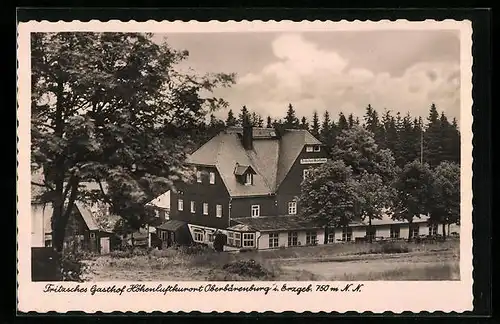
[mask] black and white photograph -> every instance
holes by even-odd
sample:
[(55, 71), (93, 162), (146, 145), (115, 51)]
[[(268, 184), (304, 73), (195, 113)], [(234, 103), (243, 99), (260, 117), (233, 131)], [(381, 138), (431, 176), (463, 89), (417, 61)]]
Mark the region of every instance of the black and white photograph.
[(239, 28), (217, 32), (215, 28), (152, 28), (144, 31), (73, 29), (32, 29), (28, 36), (29, 54), (25, 55), (30, 90), (24, 123), (28, 125), (29, 184), (31, 217), (21, 220), (31, 231), (22, 240), (28, 245), (31, 283), (58, 283), (144, 282), (284, 282), (457, 282), (470, 281), (472, 266), (471, 241), (471, 106), (470, 81), (470, 43), (462, 43), (471, 30), (469, 25), (428, 28), (402, 26), (397, 28), (347, 28), (280, 28), (244, 30), (238, 22)]

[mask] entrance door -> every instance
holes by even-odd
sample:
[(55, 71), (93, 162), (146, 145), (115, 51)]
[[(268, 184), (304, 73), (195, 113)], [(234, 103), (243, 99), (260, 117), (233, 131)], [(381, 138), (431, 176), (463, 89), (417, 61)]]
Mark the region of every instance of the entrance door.
[(109, 237), (101, 237), (100, 240), (100, 246), (101, 248), (100, 253), (103, 254), (108, 254), (110, 251), (110, 241)]

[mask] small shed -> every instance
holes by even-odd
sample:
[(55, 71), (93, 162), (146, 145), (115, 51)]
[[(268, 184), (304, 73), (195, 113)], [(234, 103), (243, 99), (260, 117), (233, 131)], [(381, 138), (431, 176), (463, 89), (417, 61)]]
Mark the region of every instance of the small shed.
[(158, 238), (162, 241), (162, 247), (167, 247), (171, 246), (175, 244), (184, 245), (188, 245), (192, 243), (192, 239), (187, 223), (183, 221), (177, 220), (168, 220), (156, 228)]

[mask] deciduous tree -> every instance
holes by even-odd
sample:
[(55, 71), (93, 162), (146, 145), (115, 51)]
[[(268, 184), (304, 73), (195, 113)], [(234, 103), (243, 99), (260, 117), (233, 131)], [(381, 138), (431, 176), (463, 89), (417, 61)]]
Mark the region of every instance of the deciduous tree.
[(183, 164), (190, 141), (190, 131), (203, 122), (207, 114), (228, 104), (222, 99), (201, 94), (212, 92), (216, 87), (232, 85), (235, 75), (221, 74), (200, 75), (179, 73), (175, 66), (188, 57), (188, 52), (174, 50), (165, 43), (159, 44), (152, 41), (152, 35), (135, 33), (104, 33), (65, 32), (61, 33), (31, 33), (32, 103), (32, 147), (31, 162), (34, 170), (43, 169), (45, 182), (33, 184), (46, 188), (45, 200), (53, 206), (52, 224), (53, 244), (58, 251), (62, 251), (65, 229), (74, 203), (85, 189), (80, 184), (85, 181), (108, 184), (107, 192), (100, 190), (99, 200), (105, 201), (112, 206), (112, 211), (137, 228), (146, 216), (143, 203), (173, 186), (174, 180), (191, 178), (191, 173)]

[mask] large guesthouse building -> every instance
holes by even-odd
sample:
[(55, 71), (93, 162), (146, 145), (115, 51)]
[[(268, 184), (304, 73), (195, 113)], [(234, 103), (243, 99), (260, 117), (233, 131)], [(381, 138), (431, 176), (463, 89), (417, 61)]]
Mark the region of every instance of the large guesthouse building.
[[(178, 183), (176, 192), (168, 192), (170, 209), (168, 220), (156, 228), (157, 234), (163, 245), (199, 243), (211, 244), (218, 233), (226, 235), (226, 249), (261, 249), (343, 242), (352, 242), (372, 236), (373, 239), (403, 239), (409, 237), (433, 236), (442, 234), (441, 227), (436, 224), (429, 224), (427, 216), (417, 217), (411, 225), (403, 221), (395, 221), (386, 216), (379, 220), (373, 220), (371, 229), (365, 221), (357, 221), (344, 228), (329, 229), (325, 238), (325, 229), (307, 220), (301, 213), (301, 183), (309, 170), (328, 161), (324, 145), (308, 131), (301, 129), (288, 129), (279, 131), (271, 128), (257, 128), (248, 127), (230, 127), (214, 137), (188, 157), (187, 162), (196, 169), (196, 180), (191, 183)], [(459, 225), (450, 225), (446, 232), (459, 234)]]
[(172, 242), (187, 241), (185, 233), (190, 233), (192, 241), (199, 243), (209, 243), (213, 241), (216, 233), (221, 233), (227, 235), (227, 246), (237, 248), (266, 248), (315, 243), (321, 239), (319, 229), (300, 216), (300, 185), (308, 170), (327, 161), (327, 155), (321, 142), (306, 130), (294, 129), (279, 131), (269, 128), (229, 127), (206, 143), (196, 151), (190, 155), (187, 162), (196, 168), (196, 180), (192, 183), (179, 183), (176, 192), (170, 193), (170, 220), (158, 227), (159, 238)]

